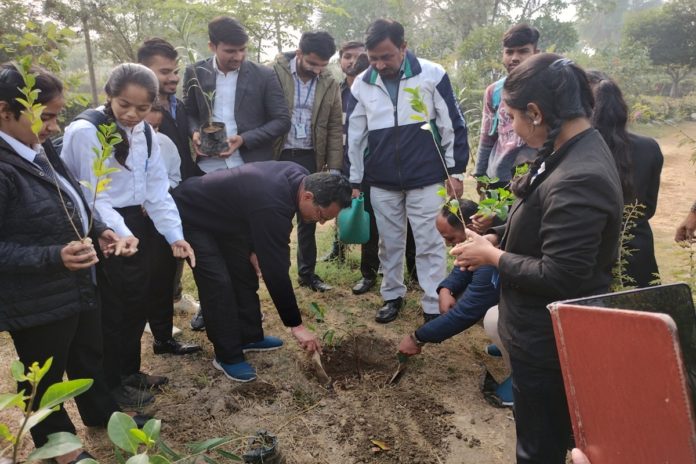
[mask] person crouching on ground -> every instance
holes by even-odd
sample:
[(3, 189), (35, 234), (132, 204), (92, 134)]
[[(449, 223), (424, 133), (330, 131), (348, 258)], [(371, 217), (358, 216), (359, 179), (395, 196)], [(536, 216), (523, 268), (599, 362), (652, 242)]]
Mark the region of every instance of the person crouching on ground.
[[(495, 286), (492, 278), (495, 271), (494, 266), (483, 266), (474, 271), (467, 271), (455, 266), (447, 277), (437, 287), (440, 316), (422, 325), (414, 332), (403, 337), (399, 345), (399, 352), (408, 356), (412, 356), (420, 353), (423, 345), (427, 343), (440, 343), (464, 331), (486, 316), (486, 330), (492, 337), (497, 346), (501, 346), (497, 336), (497, 305), (499, 298), (499, 289)], [(477, 214), (478, 205), (471, 200), (459, 199), (459, 213), (452, 211), (449, 202), (444, 205), (436, 220), (436, 227), (448, 246), (453, 246), (466, 240), (466, 229), (472, 222), (470, 218)], [(512, 404), (512, 394), (510, 376), (504, 380), (493, 394), (497, 404), (508, 406)], [(500, 350), (508, 366), (507, 352)], [(462, 223), (460, 217), (464, 218), (465, 223)]]

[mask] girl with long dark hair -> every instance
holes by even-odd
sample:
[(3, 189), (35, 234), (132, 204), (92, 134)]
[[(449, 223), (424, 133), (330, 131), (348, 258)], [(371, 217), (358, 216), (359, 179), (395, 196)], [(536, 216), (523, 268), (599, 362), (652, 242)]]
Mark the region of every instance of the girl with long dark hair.
[(550, 314), (546, 306), (553, 301), (607, 292), (613, 276), (611, 270), (616, 258), (623, 203), (621, 184), (612, 156), (601, 136), (590, 124), (593, 97), (585, 72), (571, 61), (555, 54), (540, 54), (525, 61), (512, 71), (504, 86), (503, 99), (513, 119), (513, 129), (530, 147), (538, 147), (539, 151), (527, 174), (512, 184), (517, 199), (512, 207), (504, 232), (483, 237), (468, 231), (469, 240), (453, 249), (457, 264), (470, 270), (488, 264), (497, 266), (501, 291), (498, 326), (500, 335), (511, 361), (517, 438), (517, 463), (564, 464), (571, 434), (571, 426)]
[(625, 283), (630, 286), (646, 287), (659, 279), (659, 271), (655, 257), (653, 236), (649, 221), (654, 215), (657, 203), (663, 159), (660, 147), (654, 139), (627, 132), (628, 109), (619, 86), (607, 75), (599, 71), (588, 71), (587, 75), (595, 97), (595, 105), (591, 120), (592, 125), (599, 131), (612, 153), (620, 176), (625, 204), (637, 202), (644, 207), (635, 221), (635, 227), (629, 232), (634, 237), (627, 243), (630, 253), (626, 258), (624, 273), (631, 279)]

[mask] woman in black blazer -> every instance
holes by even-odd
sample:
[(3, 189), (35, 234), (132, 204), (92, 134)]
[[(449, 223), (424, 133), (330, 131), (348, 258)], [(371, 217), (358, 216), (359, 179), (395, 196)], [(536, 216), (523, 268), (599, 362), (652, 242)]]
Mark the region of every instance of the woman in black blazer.
[(482, 237), (470, 231), (468, 241), (453, 249), (457, 265), (473, 270), (481, 265), (492, 264), (498, 268), (501, 293), (499, 308), (499, 334), (511, 358), (517, 439), (517, 463), (564, 464), (571, 434), (571, 428), (562, 376), (549, 312), (546, 306), (553, 301), (607, 292), (612, 278), (611, 270), (616, 258), (623, 203), (620, 180), (611, 154), (601, 136), (590, 124), (593, 98), (585, 72), (569, 60), (554, 54), (540, 54), (528, 59), (512, 71), (504, 86), (504, 101), (513, 119), (513, 129), (530, 147), (541, 147), (527, 174), (513, 182), (513, 190), (518, 199), (512, 207), (504, 233)]
[(591, 121), (593, 126), (600, 132), (612, 153), (620, 176), (625, 204), (637, 202), (644, 207), (641, 211), (642, 215), (635, 220), (635, 226), (629, 233), (634, 236), (627, 244), (631, 254), (626, 258), (625, 274), (628, 278), (621, 283), (628, 287), (636, 286), (640, 288), (649, 286), (660, 278), (655, 257), (653, 236), (649, 221), (655, 213), (659, 189), (663, 158), (659, 145), (654, 139), (627, 132), (628, 110), (620, 88), (610, 77), (599, 71), (588, 71), (587, 75), (593, 90), (595, 106)]

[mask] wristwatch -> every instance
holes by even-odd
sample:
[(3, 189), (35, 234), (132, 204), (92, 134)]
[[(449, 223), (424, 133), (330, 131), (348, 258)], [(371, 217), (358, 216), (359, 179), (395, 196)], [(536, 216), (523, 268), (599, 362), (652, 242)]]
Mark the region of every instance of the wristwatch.
[(410, 334), (410, 337), (416, 346), (421, 347), (422, 347), (427, 343), (418, 339), (415, 333), (416, 332), (414, 332)]

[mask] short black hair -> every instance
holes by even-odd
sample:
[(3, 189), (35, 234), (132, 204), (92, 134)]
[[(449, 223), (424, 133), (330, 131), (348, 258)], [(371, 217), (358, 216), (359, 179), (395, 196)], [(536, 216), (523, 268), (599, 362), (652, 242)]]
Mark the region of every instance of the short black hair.
[(163, 39), (157, 37), (146, 40), (137, 52), (137, 57), (138, 63), (144, 64), (145, 66), (149, 66), (153, 57), (158, 56), (177, 61), (178, 57), (178, 53), (171, 43)]
[(351, 197), (352, 189), (350, 184), (344, 176), (324, 172), (309, 174), (303, 181), (304, 190), (310, 192), (314, 195), (314, 203), (324, 208), (329, 206), (334, 202), (338, 204), (341, 209), (349, 207), (351, 203)]
[(317, 31), (315, 32), (304, 32), (301, 37), (299, 43), (299, 48), (304, 55), (307, 55), (313, 53), (315, 54), (324, 60), (328, 60), (336, 53), (336, 47), (334, 39), (327, 31)]
[[(455, 229), (463, 230), (464, 226), (472, 223), (471, 217), (478, 211), (478, 204), (470, 199), (462, 199), (457, 200), (451, 200), (444, 204), (441, 210), (441, 215), (446, 219), (448, 224)], [(450, 208), (451, 204), (451, 201), (458, 201), (459, 213), (452, 212)], [(460, 219), (460, 216), (465, 220), (463, 225)]]
[[(7, 103), (15, 118), (19, 119), (24, 108), (17, 100), (17, 98), (25, 98), (19, 89), (25, 87), (25, 82), (14, 63), (5, 63), (0, 66), (0, 100)], [(32, 66), (29, 70), (30, 73), (35, 75), (35, 82), (34, 89), (39, 91), (35, 102), (41, 104), (46, 104), (63, 93), (63, 84), (57, 77), (44, 69), (37, 66)]]
[(372, 50), (379, 44), (388, 38), (395, 46), (400, 48), (404, 43), (404, 28), (399, 22), (387, 19), (379, 19), (370, 24), (367, 30), (365, 43), (368, 50)]
[(519, 47), (527, 44), (531, 44), (536, 48), (539, 40), (540, 34), (537, 29), (525, 23), (518, 24), (511, 27), (506, 31), (503, 37), (503, 47)]
[(232, 45), (244, 45), (248, 42), (249, 37), (241, 23), (237, 20), (233, 18), (225, 16), (219, 16), (210, 21), (208, 25), (208, 32), (210, 42), (217, 46), (221, 42)]
[(357, 48), (365, 48), (365, 44), (363, 42), (355, 41), (347, 41), (342, 44), (339, 50), (339, 57), (340, 59), (345, 51)]

